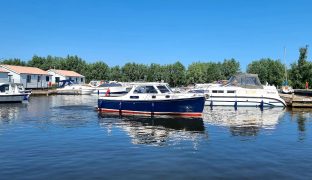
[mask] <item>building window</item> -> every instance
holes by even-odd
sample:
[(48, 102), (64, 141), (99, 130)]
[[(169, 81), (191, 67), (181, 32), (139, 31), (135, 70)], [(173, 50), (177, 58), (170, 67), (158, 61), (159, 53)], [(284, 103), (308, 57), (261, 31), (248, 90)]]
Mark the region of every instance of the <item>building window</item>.
[(31, 75), (27, 75), (27, 83), (30, 83), (31, 81)]
[(38, 75), (37, 78), (37, 82), (40, 82), (41, 78), (42, 77)]
[(50, 81), (49, 76), (46, 76), (46, 82), (49, 82)]
[(83, 78), (81, 78), (81, 82), (83, 82)]
[(78, 82), (78, 78), (76, 78), (76, 82)]
[(56, 83), (60, 82), (60, 77), (55, 77), (55, 81)]

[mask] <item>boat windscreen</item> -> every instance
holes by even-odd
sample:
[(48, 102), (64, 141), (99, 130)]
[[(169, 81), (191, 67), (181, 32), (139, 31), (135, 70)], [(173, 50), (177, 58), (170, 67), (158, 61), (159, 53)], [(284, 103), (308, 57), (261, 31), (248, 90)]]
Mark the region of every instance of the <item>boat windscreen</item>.
[(226, 85), (227, 86), (236, 86), (245, 88), (262, 89), (263, 87), (259, 79), (257, 74), (239, 74), (231, 77)]
[(157, 87), (161, 93), (167, 93), (171, 91), (165, 86), (157, 86)]
[(121, 87), (122, 85), (118, 83), (104, 83), (98, 86), (99, 87)]

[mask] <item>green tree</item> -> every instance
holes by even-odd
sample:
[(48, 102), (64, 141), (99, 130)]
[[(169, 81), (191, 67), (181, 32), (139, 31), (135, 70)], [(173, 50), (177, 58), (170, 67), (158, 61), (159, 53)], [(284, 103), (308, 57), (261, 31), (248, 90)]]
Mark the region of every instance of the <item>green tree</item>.
[(163, 80), (163, 76), (162, 74), (163, 70), (162, 66), (158, 64), (152, 63), (148, 68), (147, 77), (147, 81), (150, 82), (161, 82), (159, 81)]
[(123, 81), (143, 81), (147, 79), (147, 76), (148, 66), (147, 66), (143, 64), (130, 63), (126, 63), (122, 68), (122, 70), (123, 78), (122, 76)]
[(207, 67), (205, 63), (197, 62), (190, 64), (187, 70), (186, 75), (186, 79), (187, 84), (204, 83), (206, 82), (206, 75)]
[(180, 62), (178, 61), (171, 65), (169, 65), (167, 66), (167, 70), (169, 77), (168, 81), (167, 81), (170, 85), (171, 86), (175, 87), (178, 86), (185, 85), (185, 68), (183, 64)]
[(267, 59), (261, 59), (257, 61), (253, 61), (252, 63), (248, 64), (247, 72), (249, 73), (258, 74), (260, 80), (262, 84), (265, 84), (267, 81), (269, 84), (276, 85), (282, 85), (283, 82), (285, 77), (284, 76), (284, 66), (281, 62), (280, 60), (273, 60), (269, 58), (265, 58)]
[(224, 79), (228, 79), (232, 76), (238, 73), (239, 71), (240, 73), (240, 63), (233, 58), (228, 60), (226, 59), (223, 61), (221, 69), (222, 73), (222, 75), (226, 78)]
[(15, 59), (6, 59), (2, 61), (1, 60), (1, 64), (14, 65), (21, 66), (25, 66), (28, 64), (26, 62), (21, 60), (17, 58), (13, 58)]
[(305, 88), (305, 82), (308, 81), (310, 82), (309, 85), (311, 88), (311, 77), (312, 71), (311, 66), (312, 68), (311, 62), (307, 61), (308, 46), (306, 44), (306, 46), (299, 49), (299, 58), (297, 62), (298, 63), (295, 63), (291, 64), (291, 67), (289, 71), (289, 76), (290, 82), (294, 89), (295, 88)]
[(206, 64), (206, 70), (205, 74), (206, 80), (204, 80), (208, 83), (210, 83), (216, 81), (225, 79), (225, 77), (222, 72), (222, 64), (220, 62), (218, 63), (211, 62)]
[(118, 66), (112, 66), (114, 67), (110, 68), (110, 80), (121, 81), (122, 81), (122, 75), (121, 68)]
[(108, 80), (110, 75), (110, 70), (107, 64), (101, 61), (97, 61), (97, 62), (87, 65), (88, 69), (85, 73), (85, 74), (87, 81), (94, 80)]

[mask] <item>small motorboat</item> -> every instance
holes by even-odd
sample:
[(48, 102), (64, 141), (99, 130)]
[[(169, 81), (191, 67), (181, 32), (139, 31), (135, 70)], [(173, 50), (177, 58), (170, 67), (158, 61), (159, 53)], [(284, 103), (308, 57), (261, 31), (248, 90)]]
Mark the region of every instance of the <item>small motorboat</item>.
[(204, 94), (206, 97), (206, 105), (211, 107), (216, 106), (250, 107), (285, 107), (286, 105), (285, 101), (280, 97), (277, 90), (275, 86), (266, 85), (262, 85), (259, 79), (257, 74), (238, 74), (231, 77), (227, 83), (228, 84), (217, 86), (211, 86), (207, 88), (199, 89), (195, 89), (189, 92), (193, 93)]
[(287, 86), (282, 86), (281, 88), (281, 92), (285, 94), (290, 94), (294, 93), (294, 89), (290, 86), (286, 85)]
[(94, 89), (92, 93), (92, 94), (102, 96), (104, 96), (108, 94), (111, 96), (121, 96), (127, 93), (128, 92), (127, 88), (129, 87), (123, 85), (122, 83), (119, 83), (115, 81), (110, 81), (108, 82), (104, 82), (100, 84), (95, 87), (93, 87)]
[(31, 93), (30, 91), (26, 91), (22, 85), (23, 84), (7, 83), (0, 83), (0, 103), (17, 102), (21, 102), (26, 101), (28, 100)]
[(61, 85), (55, 90), (57, 90), (57, 94), (75, 95), (90, 95), (94, 90), (94, 88), (92, 88), (87, 85), (78, 84), (74, 84), (73, 81), (69, 80), (64, 80), (59, 82), (61, 82)]
[(168, 84), (164, 83), (138, 83), (136, 84), (132, 84), (131, 90), (126, 94), (122, 96), (115, 97), (109, 96), (99, 96), (98, 103), (98, 110), (102, 112), (119, 113), (119, 115), (130, 114), (153, 115), (164, 115), (185, 116), (196, 117), (201, 116), (203, 111), (205, 102), (205, 98), (203, 95), (186, 93), (173, 93)]

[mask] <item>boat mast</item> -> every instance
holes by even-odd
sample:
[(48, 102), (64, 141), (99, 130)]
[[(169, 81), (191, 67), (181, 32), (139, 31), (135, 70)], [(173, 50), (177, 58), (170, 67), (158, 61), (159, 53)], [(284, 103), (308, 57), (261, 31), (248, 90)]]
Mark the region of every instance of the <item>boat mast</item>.
[(287, 68), (285, 54), (286, 56), (286, 47), (284, 47), (283, 59), (284, 59), (285, 73), (286, 83), (288, 86), (288, 81), (287, 72)]

